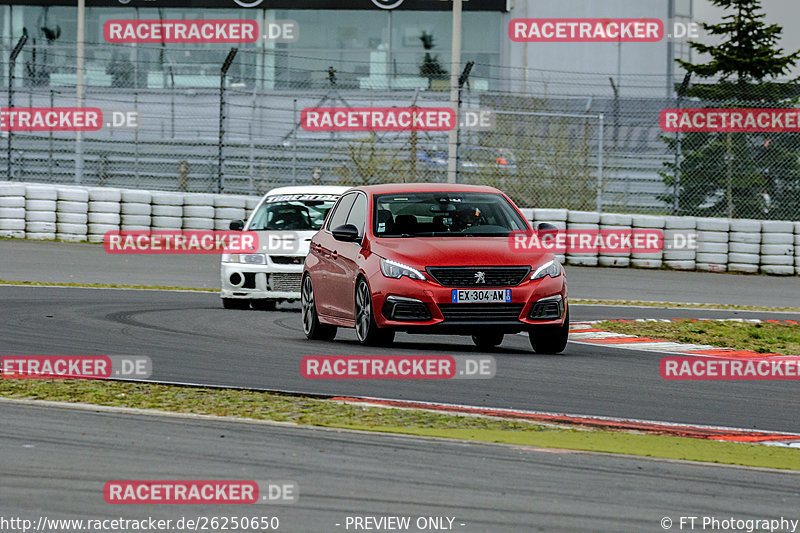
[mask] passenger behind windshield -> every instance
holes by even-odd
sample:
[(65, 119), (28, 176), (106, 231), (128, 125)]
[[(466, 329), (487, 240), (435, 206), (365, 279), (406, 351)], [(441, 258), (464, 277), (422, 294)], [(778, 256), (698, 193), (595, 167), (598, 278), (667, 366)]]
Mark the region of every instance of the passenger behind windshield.
[(320, 229), (327, 213), (336, 201), (298, 200), (296, 201), (286, 201), (270, 203), (265, 203), (259, 208), (248, 229), (253, 231), (268, 230), (315, 231)]
[(447, 237), (475, 235), (490, 236), (506, 236), (512, 231), (527, 229), (527, 225), (508, 201), (502, 195), (489, 193), (442, 193), (431, 193), (386, 194), (375, 197), (375, 206), (374, 233), (380, 237), (443, 236)]

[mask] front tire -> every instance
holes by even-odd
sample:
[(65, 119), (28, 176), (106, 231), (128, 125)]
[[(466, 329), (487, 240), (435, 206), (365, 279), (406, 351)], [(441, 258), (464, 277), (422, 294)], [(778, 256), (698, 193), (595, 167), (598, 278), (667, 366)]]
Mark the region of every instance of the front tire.
[(360, 344), (368, 346), (389, 345), (393, 342), (395, 333), (393, 329), (384, 329), (378, 328), (374, 318), (370, 289), (365, 279), (359, 278), (356, 288), (355, 295), (355, 328), (357, 337)]
[(472, 335), (473, 342), (480, 351), (490, 351), (498, 346), (502, 343), (504, 337), (504, 333), (490, 333), (486, 334)]
[(531, 346), (536, 354), (557, 354), (563, 352), (567, 345), (569, 332), (569, 309), (567, 311), (563, 326), (540, 326), (531, 328), (529, 332), (529, 338)]
[(276, 309), (276, 301), (267, 299), (252, 299), (251, 304), (253, 309), (263, 311), (272, 311)]
[(335, 336), (338, 329), (334, 326), (321, 323), (318, 318), (312, 282), (309, 275), (305, 275), (302, 282), (301, 289), (301, 313), (303, 330), (307, 338), (311, 340), (332, 340)]
[(244, 310), (250, 308), (250, 302), (248, 299), (228, 298), (222, 298), (222, 304), (225, 309), (233, 309)]

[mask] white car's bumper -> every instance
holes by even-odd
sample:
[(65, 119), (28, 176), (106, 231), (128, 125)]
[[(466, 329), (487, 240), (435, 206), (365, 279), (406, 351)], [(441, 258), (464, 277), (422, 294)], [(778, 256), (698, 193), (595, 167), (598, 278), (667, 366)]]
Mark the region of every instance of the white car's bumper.
[(257, 265), (225, 262), (221, 263), (221, 298), (244, 299), (300, 300), (300, 288), (304, 256), (294, 256), (299, 260), (299, 264), (277, 264), (273, 262), (271, 256), (267, 255), (267, 264)]

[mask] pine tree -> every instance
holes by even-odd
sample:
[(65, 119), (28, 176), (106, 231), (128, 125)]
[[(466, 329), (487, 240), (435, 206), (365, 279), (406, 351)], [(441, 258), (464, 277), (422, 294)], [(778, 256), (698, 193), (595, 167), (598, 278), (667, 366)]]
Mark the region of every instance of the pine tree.
[[(705, 215), (762, 218), (780, 218), (797, 217), (800, 204), (800, 137), (794, 133), (689, 133), (683, 135), (679, 199), (680, 213)], [(791, 107), (796, 101), (797, 92), (794, 83), (775, 81), (787, 74), (800, 57), (800, 50), (787, 55), (777, 46), (783, 30), (778, 24), (765, 24), (760, 0), (710, 0), (712, 4), (727, 11), (719, 24), (702, 24), (708, 34), (722, 38), (722, 43), (716, 46), (690, 41), (690, 48), (711, 58), (704, 63), (677, 62), (696, 79), (710, 81), (693, 85), (686, 92), (686, 96), (698, 98), (708, 107)], [(674, 181), (675, 165), (670, 161), (662, 175), (671, 192)], [(664, 136), (670, 149), (676, 150), (676, 139)], [(660, 198), (670, 205), (674, 197), (669, 193)]]

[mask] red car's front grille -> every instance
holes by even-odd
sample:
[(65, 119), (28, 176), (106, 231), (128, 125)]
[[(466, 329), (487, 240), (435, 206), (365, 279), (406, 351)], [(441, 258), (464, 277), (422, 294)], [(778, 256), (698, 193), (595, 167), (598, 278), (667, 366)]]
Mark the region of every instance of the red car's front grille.
[(446, 322), (466, 322), (478, 324), (517, 321), (525, 304), (515, 304), (517, 303), (505, 304), (500, 304), (438, 304)]
[(512, 287), (520, 284), (530, 274), (531, 266), (487, 266), (485, 267), (427, 267), (427, 272), (440, 284), (446, 287)]

